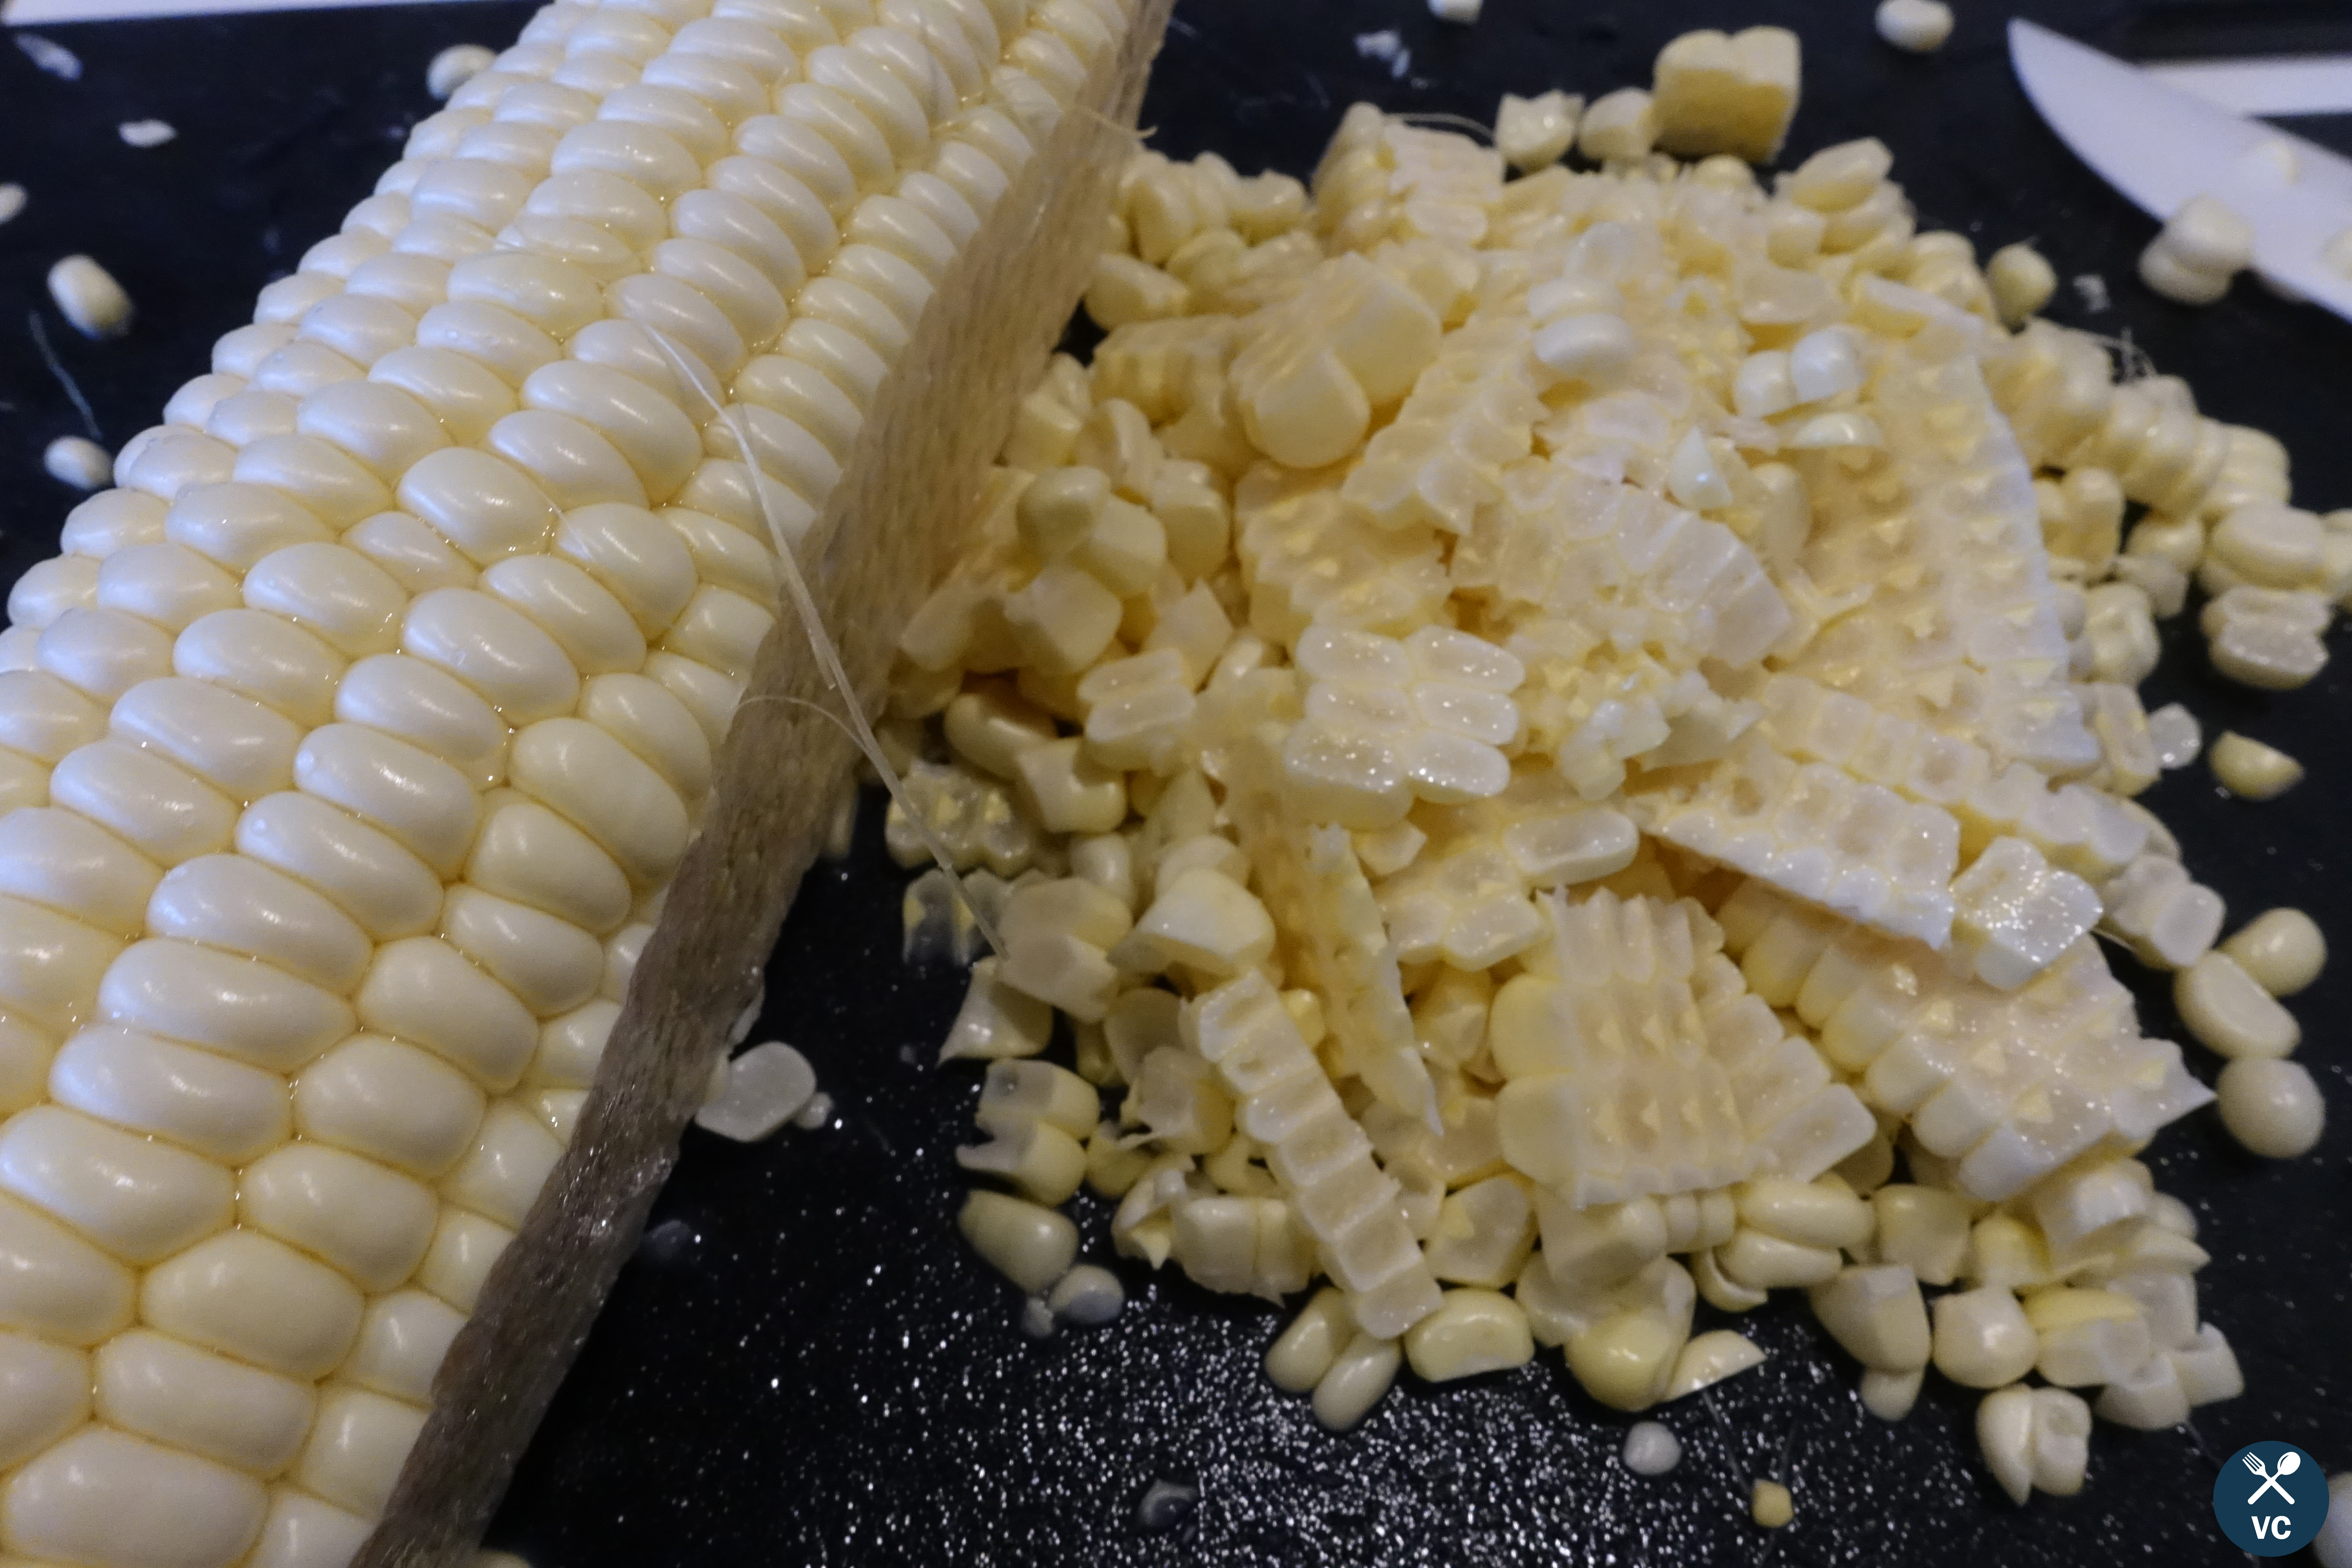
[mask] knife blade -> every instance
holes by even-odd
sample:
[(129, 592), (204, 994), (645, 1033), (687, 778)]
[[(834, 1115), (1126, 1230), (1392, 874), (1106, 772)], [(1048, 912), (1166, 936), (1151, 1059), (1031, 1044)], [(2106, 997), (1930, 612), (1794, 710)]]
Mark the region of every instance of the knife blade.
[(2230, 112), (2258, 117), (2326, 114), (2352, 111), (2352, 54), (2172, 61), (2145, 68), (2150, 76)]
[(2228, 112), (2103, 53), (2020, 18), (2010, 23), (2011, 55), (2020, 83), (2044, 121), (2077, 156), (2142, 210), (2162, 222), (2195, 195), (2210, 195), (2243, 216), (2254, 233), (2254, 268), (2268, 281), (2352, 321), (2352, 279), (2334, 269), (2322, 256), (2330, 242), (2352, 228), (2352, 161), (2271, 126)]

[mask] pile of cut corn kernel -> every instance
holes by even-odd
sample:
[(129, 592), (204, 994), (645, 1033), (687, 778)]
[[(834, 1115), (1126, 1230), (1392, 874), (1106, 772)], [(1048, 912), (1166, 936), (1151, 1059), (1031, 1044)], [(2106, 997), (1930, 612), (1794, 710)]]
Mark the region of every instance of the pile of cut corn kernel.
[[(1670, 45), (1654, 90), (1505, 101), (1499, 149), (1354, 107), (1312, 183), (1140, 153), (1128, 168), (1087, 305), (1107, 334), (1087, 366), (1059, 356), (1024, 403), (971, 525), (969, 552), (905, 634), (887, 735), (910, 786), (889, 823), (901, 864), (924, 861), (910, 812), (941, 837), (1003, 947), (980, 961), (941, 1056), (987, 1061), (977, 1145), (964, 1234), (1041, 1306), (1079, 1247), (1061, 1205), (1083, 1184), (1117, 1203), (1115, 1247), (1215, 1289), (1286, 1300), (1328, 1278), (1268, 1352), (1269, 1373), (1335, 1428), (1364, 1417), (1404, 1363), (1433, 1383), (1519, 1365), (1554, 1345), (1585, 1390), (1627, 1412), (1687, 1394), (1763, 1359), (1739, 1333), (1690, 1334), (1696, 1299), (1736, 1313), (1801, 1286), (1882, 1418), (1907, 1414), (1928, 1367), (1977, 1390), (1986, 1461), (2016, 1500), (2083, 1485), (2092, 1416), (2159, 1429), (2243, 1386), (2229, 1343), (2197, 1310), (2195, 1222), (2134, 1157), (2163, 1126), (2212, 1099), (2170, 1043), (2144, 1037), (2099, 938), (2179, 977), (2190, 1028), (2223, 1056), (2222, 1114), (2251, 1148), (2284, 1157), (2312, 1146), (2321, 1106), (2278, 995), (2310, 983), (2325, 952), (2307, 917), (2276, 910), (2218, 950), (2223, 909), (2135, 795), (2199, 743), (2185, 713), (2151, 728), (2135, 689), (2195, 579), (2217, 668), (2266, 688), (2308, 681), (2352, 573), (2352, 518), (2294, 511), (2278, 444), (2201, 416), (2177, 379), (2124, 381), (2099, 341), (2033, 318), (2055, 279), (2024, 246), (1981, 271), (1962, 236), (1918, 232), (1879, 142), (1829, 147), (1765, 184), (1796, 98), (1795, 39), (1762, 28)], [(936, 869), (907, 894), (909, 955), (973, 957), (977, 922)], [(1069, 1068), (1046, 1060), (1059, 1014), (1076, 1039)], [(1553, 166), (1573, 143), (1598, 171)]]

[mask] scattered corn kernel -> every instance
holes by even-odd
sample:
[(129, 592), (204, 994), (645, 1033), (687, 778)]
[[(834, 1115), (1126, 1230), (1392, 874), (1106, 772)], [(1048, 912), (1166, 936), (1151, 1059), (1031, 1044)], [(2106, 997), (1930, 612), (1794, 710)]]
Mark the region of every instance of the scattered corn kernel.
[(1669, 1473), (1680, 1463), (1683, 1447), (1675, 1434), (1662, 1424), (1653, 1421), (1640, 1421), (1629, 1427), (1621, 1453), (1621, 1460), (1628, 1469), (1640, 1476), (1653, 1478)]
[(2264, 1058), (2242, 1058), (2225, 1066), (2216, 1083), (2219, 1109), (2224, 1126), (2240, 1143), (2256, 1154), (2276, 1159), (2296, 1158), (2315, 1148), (2325, 1127), (2326, 1104), (2310, 1072), (2297, 1062)]
[(2284, 1058), (2293, 1053), (2302, 1037), (2294, 1016), (2226, 951), (2210, 952), (2175, 977), (2174, 997), (2183, 1022), (2198, 1039), (2218, 1054), (2231, 1058)]
[[(2057, 277), (2052, 264), (2028, 242), (2021, 241), (1998, 248), (1988, 260), (1984, 274), (2001, 321), (2014, 329), (2042, 310), (2056, 292)], [(1950, 26), (1950, 12), (1937, 0), (1926, 0), (1927, 5), (1945, 13), (1944, 28), (1948, 35)], [(1880, 9), (1882, 22), (1889, 7), (1904, 4), (1906, 0), (1886, 0)]]
[(1317, 1292), (1268, 1350), (1265, 1362), (1270, 1379), (1280, 1388), (1292, 1394), (1306, 1394), (1316, 1387), (1356, 1331), (1343, 1292), (1328, 1287)]
[(1457, 1289), (1445, 1291), (1438, 1307), (1407, 1331), (1403, 1342), (1406, 1356), (1415, 1373), (1431, 1382), (1444, 1382), (1522, 1365), (1533, 1358), (1534, 1346), (1525, 1312), (1509, 1297), (1487, 1289)]
[(81, 491), (98, 490), (110, 483), (113, 472), (113, 459), (101, 446), (84, 437), (68, 436), (56, 438), (43, 451), (43, 468), (54, 479)]
[(1930, 1356), (1930, 1333), (1926, 1305), (1910, 1269), (1901, 1265), (1845, 1268), (1834, 1280), (1813, 1288), (1811, 1296), (1815, 1315), (1834, 1339), (1867, 1368), (1898, 1373), (1912, 1372), (1927, 1365)]
[(1047, 1304), (1058, 1322), (1079, 1327), (1098, 1327), (1116, 1319), (1125, 1305), (1125, 1289), (1115, 1274), (1097, 1265), (1080, 1264), (1071, 1268), (1047, 1293)]
[(2242, 216), (2213, 196), (2201, 195), (2182, 205), (2142, 253), (2138, 268), (2143, 281), (2153, 290), (2177, 302), (2194, 305), (2212, 304), (2225, 295), (2233, 276), (2252, 263), (2252, 231)]
[(96, 261), (84, 254), (64, 258), (50, 268), (47, 279), (49, 296), (70, 324), (89, 338), (113, 338), (128, 331), (132, 316), (132, 302), (119, 283)]
[(1657, 57), (1654, 68), (1656, 143), (1682, 158), (1728, 153), (1752, 163), (1768, 163), (1777, 156), (1798, 105), (1801, 53), (1796, 35), (1780, 26), (1753, 26), (1731, 35), (1710, 29), (1685, 34), (1670, 41)]
[(1528, 99), (1507, 92), (1500, 100), (1496, 123), (1495, 147), (1511, 167), (1528, 174), (1557, 163), (1574, 143), (1584, 100), (1559, 89), (1550, 89)]
[(1751, 1495), (1751, 1518), (1759, 1528), (1776, 1530), (1787, 1526), (1793, 1519), (1793, 1500), (1788, 1489), (1780, 1482), (1759, 1479), (1754, 1485)]
[(2280, 998), (2298, 994), (2316, 980), (2326, 963), (2326, 942), (2315, 921), (2300, 910), (2284, 908), (2266, 910), (2223, 942), (2220, 950), (2231, 959), (2270, 995)]
[[(1908, 52), (1925, 54), (1939, 49), (1951, 35), (1955, 19), (1951, 8), (1938, 0), (1882, 0), (1874, 14), (1874, 26), (1882, 40)], [(2019, 315), (2031, 314), (2032, 307)], [(2004, 309), (2004, 320), (2010, 317)]]
[(1892, 1422), (1903, 1420), (1912, 1410), (1924, 1382), (1925, 1367), (1900, 1373), (1891, 1373), (1874, 1368), (1865, 1368), (1860, 1383), (1860, 1398), (1865, 1409), (1878, 1419)]
[(1729, 1330), (1717, 1330), (1694, 1336), (1680, 1351), (1661, 1398), (1671, 1402), (1762, 1364), (1766, 1353), (1745, 1336)]
[(2290, 755), (2266, 744), (2227, 731), (2208, 748), (2207, 760), (2217, 780), (2237, 795), (2258, 802), (2273, 799), (2299, 783), (2305, 774), (2303, 765)]
[(694, 1121), (706, 1130), (738, 1142), (755, 1142), (767, 1138), (801, 1112), (816, 1092), (814, 1070), (802, 1054), (784, 1043), (772, 1041), (755, 1047), (726, 1063), (727, 1083), (724, 1093), (698, 1111)]
[(1312, 1405), (1317, 1420), (1328, 1430), (1344, 1431), (1359, 1424), (1387, 1394), (1403, 1357), (1397, 1342), (1358, 1331), (1340, 1350), (1313, 1388)]
[(1578, 133), (1578, 149), (1586, 158), (1600, 162), (1631, 162), (1648, 155), (1657, 140), (1661, 125), (1652, 94), (1638, 89), (1625, 87), (1593, 100), (1584, 110)]
[(959, 1215), (959, 1228), (981, 1257), (1027, 1295), (1039, 1296), (1052, 1289), (1072, 1268), (1077, 1243), (1076, 1227), (1066, 1216), (1035, 1204), (994, 1192), (977, 1189), (969, 1194)]
[(2034, 1390), (2011, 1383), (1989, 1394), (1979, 1404), (1976, 1424), (1979, 1447), (1990, 1471), (2016, 1505), (2022, 1506), (2031, 1495), (2034, 1479)]

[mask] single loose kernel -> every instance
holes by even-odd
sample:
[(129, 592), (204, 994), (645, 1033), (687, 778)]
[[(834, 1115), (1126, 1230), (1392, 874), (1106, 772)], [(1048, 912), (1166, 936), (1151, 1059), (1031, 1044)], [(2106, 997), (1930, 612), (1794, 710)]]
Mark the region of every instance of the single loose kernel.
[(1952, 33), (1955, 19), (1951, 7), (1938, 0), (1882, 0), (1874, 15), (1876, 33), (1888, 44), (1911, 53), (1930, 53), (1941, 47)]
[(1404, 1350), (1416, 1374), (1434, 1384), (1524, 1365), (1535, 1352), (1526, 1312), (1509, 1297), (1483, 1288), (1445, 1290), (1437, 1309), (1422, 1319), (1404, 1335)]
[(1698, 1391), (1763, 1363), (1765, 1352), (1744, 1335), (1727, 1329), (1700, 1333), (1688, 1342), (1678, 1354), (1661, 1398), (1670, 1401)]
[(2180, 207), (2142, 253), (2138, 266), (2141, 279), (2153, 290), (2179, 303), (2197, 305), (2213, 304), (2225, 295), (2234, 276), (2252, 263), (2252, 230), (2242, 216), (2214, 197), (2200, 195)]
[(2231, 273), (2243, 268), (2252, 261), (2252, 231), (2243, 217), (2216, 197), (2200, 195), (2185, 203), (2167, 222), (2160, 237), (2173, 256), (2183, 267), (2200, 273)]
[(54, 263), (47, 275), (47, 288), (53, 300), (70, 323), (84, 335), (96, 339), (118, 337), (128, 330), (133, 314), (131, 299), (118, 282), (95, 260), (85, 255), (73, 255)]
[(1557, 163), (1573, 144), (1583, 105), (1583, 98), (1553, 89), (1530, 99), (1506, 92), (1499, 102), (1496, 126), (1496, 147), (1511, 167), (1528, 174)]
[(1755, 1523), (1763, 1529), (1777, 1530), (1789, 1524), (1793, 1520), (1793, 1500), (1788, 1489), (1780, 1483), (1769, 1480), (1759, 1480), (1755, 1484), (1751, 1496), (1751, 1516)]
[(1678, 1465), (1682, 1457), (1682, 1446), (1674, 1433), (1661, 1423), (1643, 1420), (1630, 1427), (1621, 1452), (1622, 1462), (1635, 1474), (1652, 1478), (1667, 1474)]
[(1138, 1505), (1136, 1516), (1139, 1526), (1149, 1532), (1162, 1532), (1175, 1528), (1190, 1516), (1199, 1500), (1200, 1493), (1196, 1487), (1158, 1479), (1151, 1483)]
[(2236, 962), (2271, 996), (2283, 997), (2297, 994), (2316, 980), (2326, 964), (2327, 953), (2326, 940), (2315, 921), (2301, 910), (2284, 908), (2265, 911), (2222, 942), (2220, 950)]
[(981, 1257), (1027, 1294), (1036, 1297), (1050, 1289), (1070, 1270), (1077, 1243), (1076, 1226), (1064, 1215), (1033, 1203), (995, 1192), (975, 1191), (969, 1195), (959, 1215), (959, 1228)]
[[(1996, 250), (1986, 264), (1985, 276), (2002, 322), (2015, 329), (2042, 310), (2054, 295), (2058, 279), (2052, 264), (2028, 242), (2019, 241)], [(1903, 0), (1888, 0), (1889, 5), (1900, 4)]]
[(158, 119), (144, 119), (118, 124), (118, 136), (126, 145), (143, 150), (165, 144), (177, 138), (176, 129), (168, 122)]
[(1081, 1264), (1072, 1268), (1049, 1292), (1046, 1300), (1057, 1321), (1081, 1327), (1096, 1327), (1110, 1322), (1120, 1313), (1126, 1300), (1123, 1287), (1116, 1275), (1097, 1265)]
[(1916, 1279), (1906, 1266), (1849, 1267), (1835, 1279), (1810, 1292), (1815, 1314), (1832, 1337), (1868, 1368), (1899, 1373), (1916, 1371), (1928, 1363), (1931, 1344), (1927, 1313)]
[(2227, 731), (2208, 749), (2207, 759), (2217, 780), (2231, 792), (2246, 799), (2262, 802), (2273, 799), (2300, 782), (2305, 771), (2294, 757), (2266, 744)]
[(2209, 952), (2175, 977), (2174, 996), (2183, 1022), (2198, 1039), (2218, 1054), (2235, 1059), (2252, 1058), (2275, 1058), (2290, 1056), (2300, 1042), (2300, 1029), (2291, 1014), (2226, 951)]
[(1343, 1431), (1354, 1426), (1385, 1396), (1403, 1359), (1399, 1342), (1359, 1331), (1339, 1352), (1313, 1388), (1312, 1407), (1318, 1422), (1329, 1430)]
[(1483, 6), (1483, 0), (1429, 0), (1429, 9), (1435, 19), (1468, 26), (1479, 20)]
[(1998, 1483), (2017, 1505), (2022, 1506), (2031, 1495), (2033, 1480), (2032, 1438), (2034, 1421), (2033, 1391), (2021, 1384), (2011, 1384), (1987, 1394), (1978, 1406), (1977, 1431), (1981, 1454)]
[(1638, 160), (1649, 154), (1658, 137), (1659, 119), (1650, 92), (1627, 87), (1603, 96), (1586, 108), (1578, 133), (1578, 149), (1586, 158), (1598, 162)]
[(69, 436), (56, 438), (43, 450), (43, 468), (53, 478), (79, 490), (98, 490), (110, 483), (113, 476), (113, 460), (101, 446), (84, 437)]
[(2169, 703), (2147, 715), (2149, 737), (2160, 766), (2169, 772), (2185, 766), (2194, 761), (2202, 748), (2202, 729), (2194, 715), (2179, 703)]
[(428, 64), (425, 79), (428, 94), (436, 101), (446, 101), (461, 87), (483, 71), (491, 68), (496, 58), (495, 53), (487, 47), (476, 44), (460, 44), (448, 47), (436, 53)]
[(2081, 1490), (2085, 1479), (2092, 1415), (2083, 1398), (2063, 1388), (2038, 1388), (2032, 1391), (2032, 1418), (2029, 1448), (2033, 1488), (2053, 1496), (2073, 1496)]
[(2272, 1159), (2297, 1158), (2315, 1145), (2325, 1126), (2326, 1104), (2309, 1070), (2294, 1061), (2247, 1057), (2229, 1063), (2215, 1084), (2220, 1113), (2225, 1128), (2248, 1151)]
[(1304, 1394), (1315, 1388), (1355, 1332), (1344, 1293), (1328, 1286), (1317, 1293), (1269, 1348), (1265, 1360), (1268, 1375), (1277, 1387), (1293, 1394)]
[(26, 193), (21, 184), (11, 183), (0, 184), (0, 225), (5, 225), (21, 213), (26, 203)]
[(1874, 1368), (1866, 1368), (1860, 1382), (1859, 1397), (1865, 1409), (1878, 1419), (1892, 1422), (1905, 1419), (1915, 1405), (1924, 1381), (1925, 1368), (1916, 1368), (1906, 1373), (1892, 1373)]
[(1800, 97), (1801, 47), (1796, 34), (1777, 26), (1752, 26), (1733, 34), (1706, 28), (1675, 37), (1659, 52), (1653, 72), (1657, 144), (1664, 151), (1685, 158), (1717, 153), (1730, 154), (1751, 163), (1768, 162), (1778, 154)]

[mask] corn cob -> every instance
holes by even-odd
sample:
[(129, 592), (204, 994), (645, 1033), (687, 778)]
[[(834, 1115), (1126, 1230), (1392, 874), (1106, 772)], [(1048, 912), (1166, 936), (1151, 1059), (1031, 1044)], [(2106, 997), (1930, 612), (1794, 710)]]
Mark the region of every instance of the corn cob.
[[(0, 1553), (113, 1567), (344, 1563), (391, 1509), (370, 1561), (449, 1550), (479, 1523), (628, 1236), (814, 837), (751, 745), (809, 758), (791, 777), (819, 799), (842, 747), (808, 727), (757, 718), (722, 749), (745, 691), (824, 688), (770, 642), (791, 551), (836, 571), (819, 609), (867, 591), (877, 630), (847, 638), (852, 678), (866, 691), (931, 552), (914, 486), (970, 484), (998, 432), (956, 432), (941, 400), (1003, 377), (1007, 407), (1070, 298), (1106, 184), (1084, 167), (1132, 96), (1164, 8), (1096, 0), (658, 0), (552, 6), (411, 136), (404, 158), (215, 353), (65, 526), (64, 553), (19, 583), (0, 647)], [(1040, 296), (977, 331), (971, 299), (1042, 235)], [(899, 456), (910, 476), (886, 476), (877, 452), (928, 423), (951, 429)], [(469, 1447), (501, 1455), (442, 1497)], [(575, 1141), (562, 1204), (533, 1206)], [(530, 1321), (499, 1303), (537, 1286)]]

